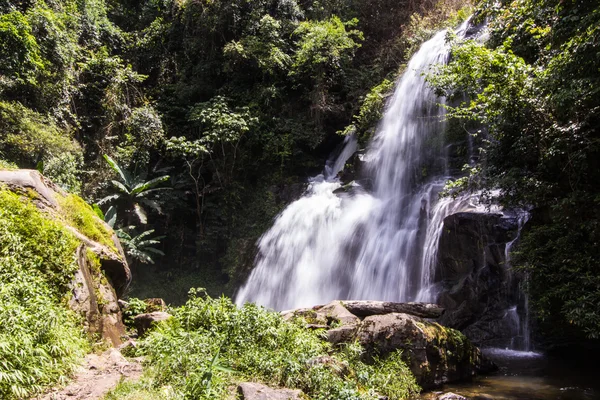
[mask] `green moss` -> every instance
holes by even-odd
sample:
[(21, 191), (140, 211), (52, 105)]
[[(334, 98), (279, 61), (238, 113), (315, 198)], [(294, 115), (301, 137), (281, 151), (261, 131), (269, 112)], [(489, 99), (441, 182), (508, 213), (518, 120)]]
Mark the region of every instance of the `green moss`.
[(75, 255), (79, 242), (72, 233), (58, 222), (42, 215), (29, 199), (0, 187), (0, 361), (0, 398), (8, 400), (29, 397), (58, 381), (65, 380), (89, 347), (82, 334), (78, 317), (64, 305), (64, 300), (69, 294), (69, 284), (77, 267)]
[(66, 196), (57, 196), (61, 209), (62, 214), (66, 221), (87, 237), (99, 243), (105, 245), (117, 253), (117, 249), (112, 239), (113, 234), (111, 230), (100, 220), (91, 206), (78, 196), (74, 194), (70, 194)]

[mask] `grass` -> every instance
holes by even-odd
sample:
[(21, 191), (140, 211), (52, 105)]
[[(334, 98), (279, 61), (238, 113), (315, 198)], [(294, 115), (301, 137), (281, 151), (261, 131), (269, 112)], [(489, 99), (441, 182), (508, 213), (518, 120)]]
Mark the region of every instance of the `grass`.
[(145, 357), (146, 363), (145, 375), (141, 382), (122, 385), (106, 398), (115, 400), (143, 398), (145, 393), (150, 399), (220, 399), (230, 397), (238, 381), (260, 381), (275, 387), (297, 388), (313, 399), (377, 399), (378, 394), (386, 395), (391, 400), (404, 399), (418, 393), (419, 389), (410, 371), (397, 353), (371, 364), (364, 363), (361, 358), (363, 349), (356, 344), (335, 348), (321, 338), (321, 332), (307, 330), (303, 324), (284, 321), (279, 314), (251, 304), (238, 308), (226, 297), (212, 299), (202, 291), (192, 290), (190, 298), (184, 306), (173, 310), (174, 318), (161, 324), (139, 343), (137, 354)]
[(65, 306), (65, 300), (69, 293), (68, 286), (76, 269), (75, 251), (79, 243), (72, 233), (58, 222), (50, 219), (41, 214), (30, 200), (0, 187), (0, 398), (9, 400), (29, 397), (56, 383), (63, 383), (89, 348), (81, 327), (79, 318)]

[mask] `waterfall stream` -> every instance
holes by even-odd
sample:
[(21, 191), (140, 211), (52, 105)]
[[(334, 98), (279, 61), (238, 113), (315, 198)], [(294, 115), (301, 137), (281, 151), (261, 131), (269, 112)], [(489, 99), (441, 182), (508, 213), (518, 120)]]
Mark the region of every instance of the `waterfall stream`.
[[(379, 127), (364, 157), (373, 187), (369, 192), (356, 188), (350, 194), (338, 195), (334, 191), (342, 186), (335, 176), (357, 147), (354, 138), (347, 138), (337, 158), (328, 162), (324, 174), (312, 178), (303, 197), (289, 205), (277, 218), (273, 226), (259, 241), (255, 267), (246, 284), (240, 289), (236, 300), (239, 304), (250, 301), (279, 310), (325, 303), (334, 299), (371, 299), (395, 301), (431, 300), (433, 295), (430, 283), (430, 273), (443, 220), (446, 215), (472, 207), (468, 199), (437, 201), (438, 194), (447, 178), (447, 151), (443, 140), (444, 124), (444, 108), (439, 106), (444, 100), (437, 97), (425, 82), (423, 75), (433, 65), (446, 62), (449, 54), (445, 31), (441, 31), (423, 45), (410, 61), (398, 84)], [(467, 26), (466, 21), (456, 32), (463, 36)]]

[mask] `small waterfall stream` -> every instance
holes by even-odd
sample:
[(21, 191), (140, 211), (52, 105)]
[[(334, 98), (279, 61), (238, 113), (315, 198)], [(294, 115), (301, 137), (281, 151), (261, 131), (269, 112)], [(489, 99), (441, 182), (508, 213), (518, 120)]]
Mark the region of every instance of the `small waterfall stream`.
[[(372, 299), (394, 301), (431, 300), (433, 296), (430, 274), (441, 224), (446, 215), (471, 207), (468, 199), (437, 201), (438, 194), (447, 178), (447, 151), (443, 141), (444, 123), (443, 99), (436, 97), (421, 75), (433, 65), (446, 62), (449, 55), (445, 31), (441, 31), (423, 45), (410, 61), (398, 84), (375, 136), (364, 156), (373, 186), (372, 191), (355, 190), (350, 195), (338, 196), (333, 192), (342, 185), (335, 176), (356, 148), (354, 139), (348, 139), (336, 160), (329, 160), (324, 174), (312, 178), (304, 196), (287, 207), (278, 217), (273, 226), (259, 241), (255, 267), (246, 284), (240, 289), (236, 300), (239, 304), (250, 301), (279, 310), (325, 303), (334, 299)], [(467, 21), (456, 32), (463, 36), (467, 27)]]

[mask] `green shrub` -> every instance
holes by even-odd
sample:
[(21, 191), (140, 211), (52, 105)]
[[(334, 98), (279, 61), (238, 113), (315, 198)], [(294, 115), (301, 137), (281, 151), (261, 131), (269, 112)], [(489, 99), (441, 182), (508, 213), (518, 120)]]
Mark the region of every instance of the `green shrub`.
[[(241, 380), (259, 380), (273, 386), (282, 386), (300, 389), (313, 399), (376, 399), (376, 392), (386, 395), (391, 399), (405, 398), (418, 392), (418, 387), (408, 369), (397, 355), (392, 355), (386, 360), (378, 361), (372, 366), (361, 361), (362, 348), (356, 344), (342, 349), (334, 348), (320, 337), (320, 333), (307, 330), (301, 325), (283, 320), (280, 314), (249, 303), (238, 309), (228, 298), (213, 299), (206, 296), (197, 296), (200, 292), (191, 290), (191, 297), (185, 306), (175, 310), (173, 319), (161, 325), (140, 342), (139, 354), (145, 356), (148, 364), (145, 378), (140, 384), (118, 389), (109, 399), (137, 398), (132, 394), (148, 391), (156, 394), (169, 387), (174, 398), (198, 399), (225, 398), (232, 385)], [(326, 357), (326, 362), (317, 361)]]
[(40, 160), (50, 158), (54, 155), (71, 154), (75, 157), (81, 154), (81, 148), (75, 143), (67, 132), (57, 126), (51, 119), (28, 108), (17, 102), (10, 102), (0, 101), (0, 140), (0, 152), (4, 158), (23, 167), (34, 167)]
[(76, 268), (75, 253), (78, 243), (74, 236), (57, 222), (43, 217), (34, 205), (28, 203), (17, 195), (0, 187), (0, 280), (0, 361), (0, 398), (9, 400), (28, 397), (48, 386), (57, 382), (64, 382), (79, 360), (85, 353), (87, 346), (76, 316), (61, 303), (68, 292), (68, 285)]

